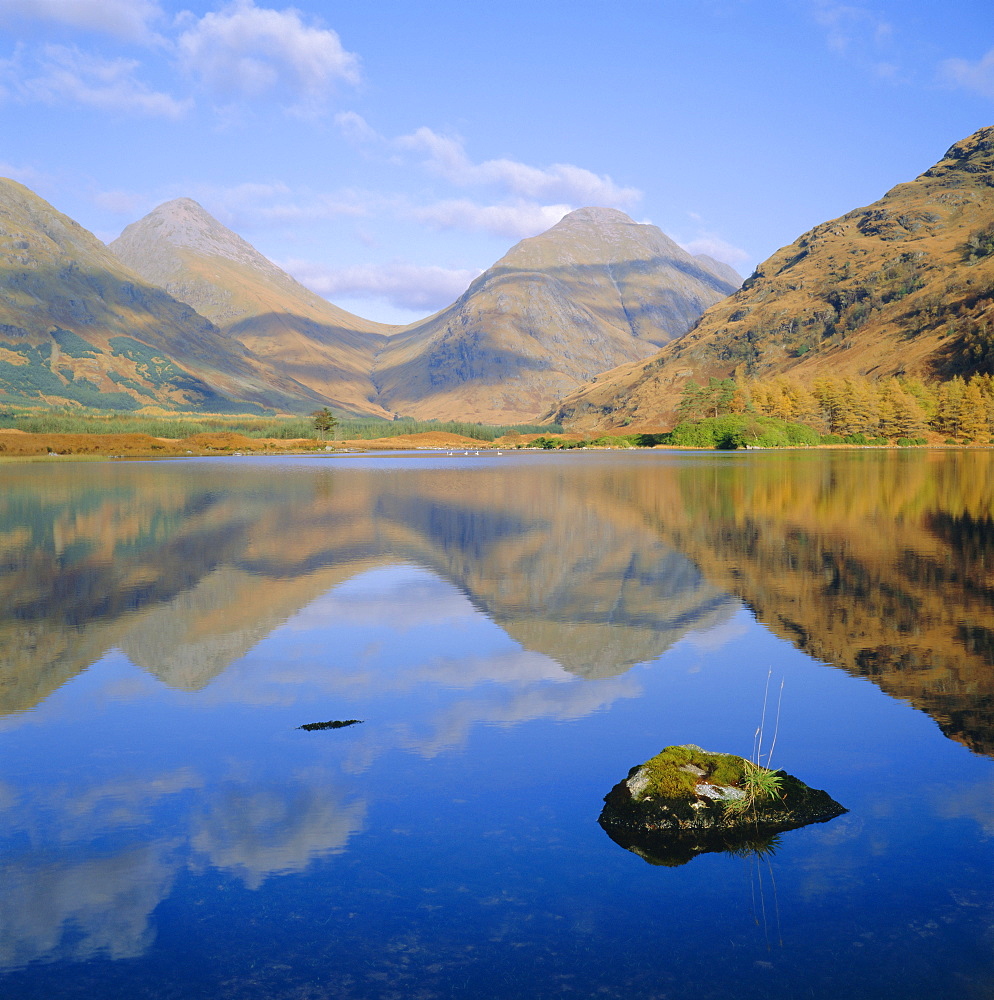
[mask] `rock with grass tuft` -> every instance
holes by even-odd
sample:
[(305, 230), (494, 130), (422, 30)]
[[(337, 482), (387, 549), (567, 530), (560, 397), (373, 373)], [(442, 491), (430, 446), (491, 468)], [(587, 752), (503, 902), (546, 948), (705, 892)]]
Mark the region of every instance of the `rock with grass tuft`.
[(813, 789), (792, 775), (763, 768), (737, 755), (710, 752), (693, 745), (671, 746), (635, 768), (607, 794), (599, 822), (613, 840), (653, 864), (683, 865), (698, 854), (717, 851), (768, 850), (781, 832), (829, 820), (848, 811), (824, 791)]

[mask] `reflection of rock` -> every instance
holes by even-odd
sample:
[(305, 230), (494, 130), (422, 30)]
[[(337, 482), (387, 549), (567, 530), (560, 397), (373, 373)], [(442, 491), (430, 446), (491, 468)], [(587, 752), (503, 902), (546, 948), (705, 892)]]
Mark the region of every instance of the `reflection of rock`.
[(726, 853), (739, 856), (755, 855), (765, 857), (774, 854), (780, 845), (780, 834), (775, 832), (740, 829), (732, 831), (702, 831), (686, 834), (675, 833), (671, 831), (632, 830), (622, 827), (602, 824), (610, 839), (621, 847), (639, 856), (648, 864), (666, 867), (677, 867), (688, 863), (700, 854), (711, 853)]
[[(696, 746), (669, 746), (644, 764), (631, 768), (628, 777), (609, 792), (598, 822), (616, 842), (654, 864), (677, 865), (685, 863), (700, 853), (723, 851), (770, 851), (777, 834), (838, 816), (847, 811), (824, 791), (813, 789), (784, 771), (772, 772), (754, 766), (737, 755), (709, 753)], [(762, 788), (753, 786), (749, 778), (769, 784)]]

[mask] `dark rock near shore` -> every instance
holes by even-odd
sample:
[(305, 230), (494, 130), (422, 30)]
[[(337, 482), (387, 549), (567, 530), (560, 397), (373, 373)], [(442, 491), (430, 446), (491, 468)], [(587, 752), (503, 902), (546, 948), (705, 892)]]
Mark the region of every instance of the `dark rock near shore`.
[(713, 753), (691, 745), (668, 747), (647, 762), (637, 766), (608, 793), (598, 822), (615, 842), (653, 864), (682, 865), (702, 852), (769, 853), (775, 850), (779, 833), (834, 818), (848, 811), (824, 791), (813, 789), (787, 772), (763, 769), (736, 755)]

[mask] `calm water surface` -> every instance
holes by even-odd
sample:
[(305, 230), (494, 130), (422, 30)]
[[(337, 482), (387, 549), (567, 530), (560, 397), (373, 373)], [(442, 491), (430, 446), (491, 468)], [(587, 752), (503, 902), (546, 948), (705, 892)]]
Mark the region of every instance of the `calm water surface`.
[[(0, 996), (20, 998), (450, 998), (986, 998), (994, 992), (994, 455), (836, 452), (779, 455), (637, 454), (239, 458), (161, 463), (0, 466)], [(769, 672), (785, 689), (774, 763), (829, 792), (851, 811), (833, 821), (784, 834), (772, 857), (704, 855), (679, 868), (653, 866), (611, 842), (596, 822), (604, 794), (636, 764), (674, 742), (749, 754)], [(301, 724), (351, 718), (361, 725), (308, 733)]]

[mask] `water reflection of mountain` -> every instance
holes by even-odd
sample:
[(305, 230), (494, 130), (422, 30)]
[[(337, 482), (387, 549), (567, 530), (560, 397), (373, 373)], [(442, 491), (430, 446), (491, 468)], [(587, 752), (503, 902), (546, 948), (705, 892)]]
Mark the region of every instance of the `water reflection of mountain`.
[(945, 734), (984, 754), (994, 755), (994, 453), (891, 453), (765, 456), (704, 462), (676, 474), (640, 479), (636, 503), (659, 528), (661, 536), (694, 561), (712, 583), (742, 598), (768, 627), (813, 656), (873, 681), (888, 693), (932, 715)]
[(772, 630), (816, 657), (861, 676), (932, 715), (947, 734), (981, 752), (994, 753), (994, 453), (837, 453), (687, 457), (599, 455), (512, 458), (431, 469), (414, 459), (408, 467), (236, 464), (8, 467), (0, 521), (0, 705), (6, 712), (30, 706), (114, 646), (175, 687), (200, 688), (316, 596), (374, 566), (402, 562), (424, 566), (450, 582), (527, 649), (546, 654), (577, 675), (606, 676), (656, 657), (687, 632), (720, 622), (742, 598)]
[(569, 481), (531, 482), (535, 495), (520, 497), (532, 477), (490, 475), (479, 481), (469, 480), (459, 495), (395, 492), (380, 494), (376, 513), (393, 534), (394, 551), (433, 569), (465, 590), (478, 606), (526, 648), (547, 654), (569, 671), (588, 678), (622, 673), (638, 662), (654, 659), (690, 630), (708, 628), (725, 620), (738, 604), (707, 583), (694, 566), (619, 504), (592, 502), (584, 475), (574, 487)]
[(514, 476), (494, 467), (441, 473), (418, 469), (381, 471), (303, 467), (274, 469), (263, 466), (104, 465), (12, 469), (0, 519), (0, 554), (7, 568), (0, 581), (0, 705), (6, 712), (30, 707), (114, 646), (168, 683), (188, 690), (201, 687), (256, 644), (282, 621), (337, 584), (375, 565), (406, 560), (430, 567), (455, 584), (526, 648), (545, 653), (583, 676), (607, 676), (657, 656), (689, 630), (719, 622), (737, 606), (623, 507), (591, 504), (586, 477), (573, 486), (536, 467), (516, 467)]

